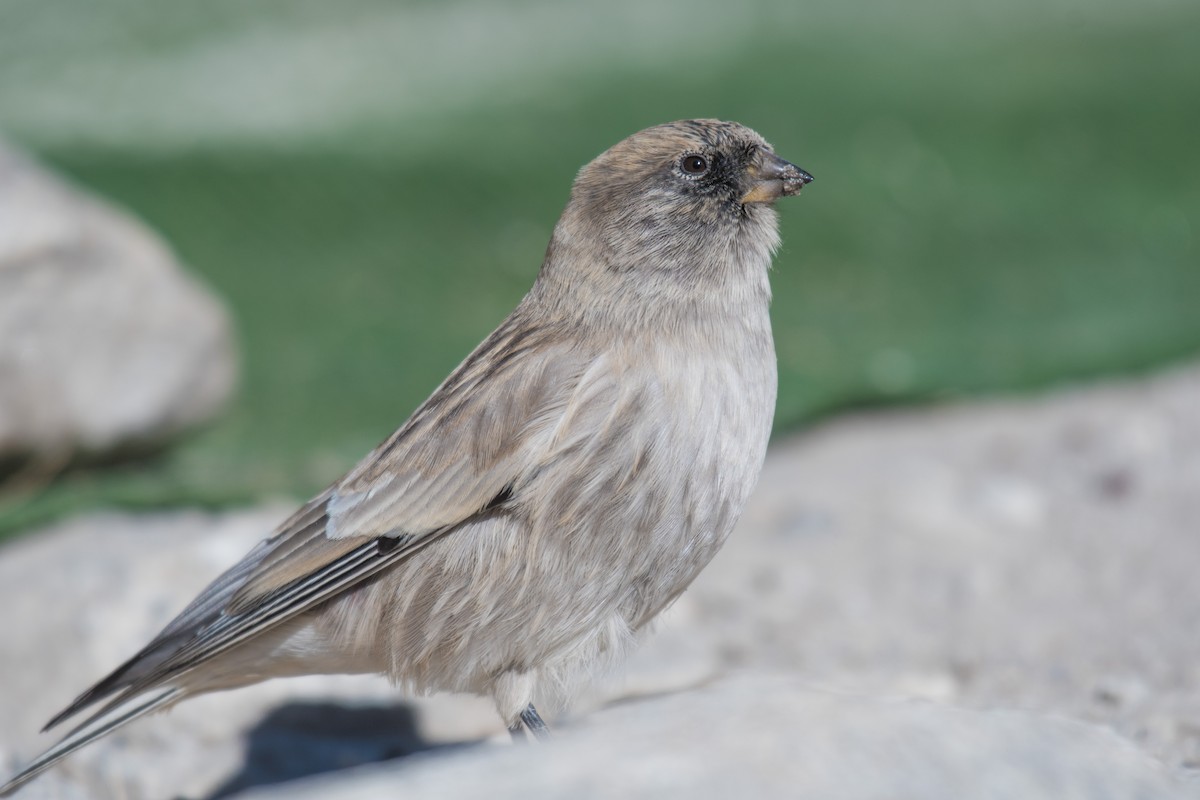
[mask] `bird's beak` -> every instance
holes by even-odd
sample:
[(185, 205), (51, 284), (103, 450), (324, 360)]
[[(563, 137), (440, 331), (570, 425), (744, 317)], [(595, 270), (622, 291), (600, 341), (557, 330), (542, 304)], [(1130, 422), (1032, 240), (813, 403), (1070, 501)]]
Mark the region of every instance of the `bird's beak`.
[(803, 186), (813, 181), (813, 177), (804, 170), (766, 150), (760, 150), (746, 171), (753, 182), (750, 189), (739, 199), (742, 204), (759, 203), (772, 203), (780, 197), (799, 194)]

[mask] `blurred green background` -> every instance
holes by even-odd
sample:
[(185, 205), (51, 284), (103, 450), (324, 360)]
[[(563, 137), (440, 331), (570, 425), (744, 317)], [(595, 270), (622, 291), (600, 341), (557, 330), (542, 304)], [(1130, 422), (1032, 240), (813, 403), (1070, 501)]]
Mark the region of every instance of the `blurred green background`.
[(736, 119), (759, 131), (818, 180), (802, 197), (782, 205), (784, 247), (776, 263), (774, 315), (781, 373), (777, 431), (847, 407), (1026, 389), (1087, 376), (1141, 369), (1195, 353), (1200, 343), (1200, 55), (1200, 5), (1192, 0), (1069, 0), (739, 3), (613, 0), (607, 3), (242, 0), (161, 3), (154, 0), (5, 0), (0, 5), (0, 131), (61, 171), (145, 218), (234, 309), (244, 352), (242, 389), (230, 413), (172, 450), (148, 461), (69, 473), (44, 491), (0, 498), (0, 530), (12, 531), (69, 510), (100, 505), (228, 504), (271, 495), (304, 495), (327, 483), (399, 424), (457, 362), (502, 319), (530, 285), (576, 169), (607, 146), (649, 124), (695, 115)]

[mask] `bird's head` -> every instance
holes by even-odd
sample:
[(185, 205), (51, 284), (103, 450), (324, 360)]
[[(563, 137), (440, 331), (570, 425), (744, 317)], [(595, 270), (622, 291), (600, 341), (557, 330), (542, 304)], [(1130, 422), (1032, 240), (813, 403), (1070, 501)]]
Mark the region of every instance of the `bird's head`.
[(575, 182), (570, 202), (556, 231), (552, 249), (570, 249), (573, 261), (616, 272), (670, 271), (691, 281), (704, 272), (717, 273), (734, 269), (749, 258), (764, 269), (778, 241), (777, 220), (771, 206), (780, 197), (798, 194), (813, 178), (807, 172), (777, 156), (771, 146), (756, 132), (737, 123), (714, 120), (684, 120), (648, 128), (618, 143), (581, 169)]
[(756, 132), (737, 123), (714, 120), (684, 120), (652, 127), (634, 134), (603, 153), (580, 171), (572, 196), (593, 206), (627, 207), (627, 203), (663, 204), (677, 212), (696, 214), (703, 218), (742, 215), (755, 206), (768, 205), (783, 196), (798, 194), (804, 185), (813, 181), (812, 175), (775, 155), (773, 148)]

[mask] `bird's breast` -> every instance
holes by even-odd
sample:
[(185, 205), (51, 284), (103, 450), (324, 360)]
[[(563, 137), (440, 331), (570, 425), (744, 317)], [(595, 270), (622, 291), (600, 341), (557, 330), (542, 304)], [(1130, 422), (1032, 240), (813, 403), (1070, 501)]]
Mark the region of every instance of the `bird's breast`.
[(619, 342), (586, 374), (554, 447), (553, 468), (544, 471), (530, 498), (529, 528), (567, 584), (587, 598), (573, 607), (588, 612), (616, 608), (632, 628), (643, 624), (688, 585), (713, 556), (730, 533), (758, 479), (771, 426), (776, 392), (775, 355), (765, 314), (754, 326), (738, 319), (742, 331), (710, 333), (701, 326), (669, 336)]

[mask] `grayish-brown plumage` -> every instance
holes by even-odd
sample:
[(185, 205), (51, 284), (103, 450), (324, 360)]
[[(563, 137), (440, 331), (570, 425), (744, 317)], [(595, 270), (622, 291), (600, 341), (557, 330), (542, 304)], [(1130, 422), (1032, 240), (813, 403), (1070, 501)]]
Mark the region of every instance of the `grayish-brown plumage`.
[(632, 638), (688, 586), (729, 535), (759, 475), (774, 411), (777, 372), (770, 326), (768, 268), (778, 239), (774, 200), (798, 192), (812, 176), (779, 158), (759, 135), (739, 124), (697, 119), (652, 127), (617, 144), (580, 171), (533, 288), (509, 317), (463, 362), (400, 429), (339, 481), (305, 505), (235, 566), (219, 577), (148, 645), (50, 721), (49, 727), (98, 705), (66, 738), (0, 789), (5, 795), (77, 748), (136, 718), (197, 694), (250, 684), (272, 677), (317, 673), (383, 673), (410, 692), (457, 691), (489, 695), (512, 730), (543, 731), (532, 697), (568, 694), (573, 682), (625, 651)]

